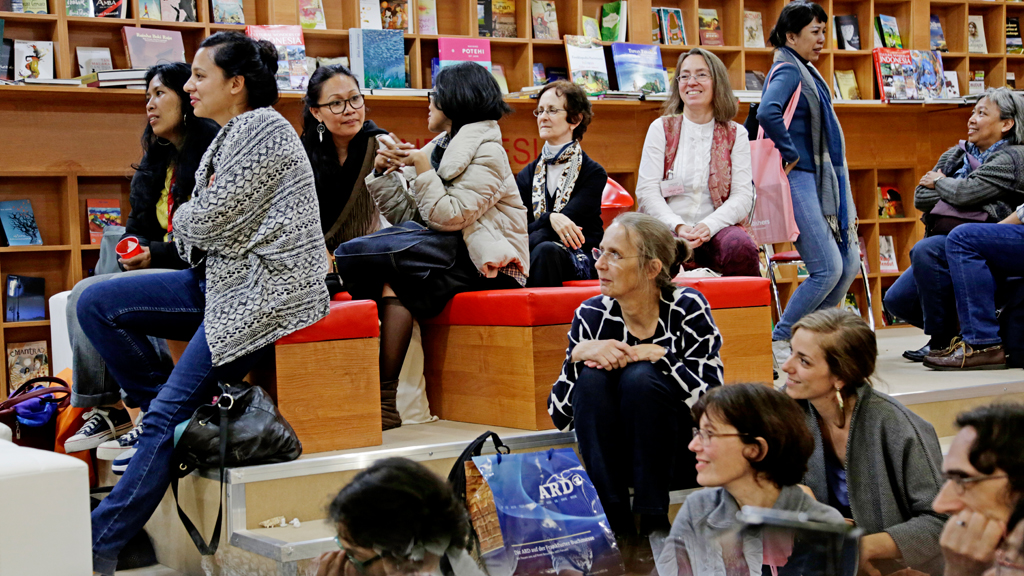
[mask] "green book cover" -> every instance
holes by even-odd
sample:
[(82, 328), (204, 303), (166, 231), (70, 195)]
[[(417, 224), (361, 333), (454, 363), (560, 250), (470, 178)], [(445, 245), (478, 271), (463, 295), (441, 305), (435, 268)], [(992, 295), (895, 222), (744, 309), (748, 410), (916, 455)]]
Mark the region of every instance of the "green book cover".
[(23, 0), (24, 13), (43, 14), (48, 14), (47, 0)]
[(66, 0), (66, 16), (76, 16), (87, 17), (91, 16), (92, 0)]
[(600, 12), (601, 40), (611, 42), (624, 42), (626, 39), (626, 16), (627, 2), (623, 0), (607, 3), (603, 5)]

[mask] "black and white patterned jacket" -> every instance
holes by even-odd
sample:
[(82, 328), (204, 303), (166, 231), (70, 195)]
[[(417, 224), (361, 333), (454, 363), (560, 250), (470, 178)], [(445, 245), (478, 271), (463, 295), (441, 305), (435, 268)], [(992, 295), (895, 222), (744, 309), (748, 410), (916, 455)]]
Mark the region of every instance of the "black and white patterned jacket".
[[(709, 388), (723, 384), (723, 368), (719, 353), (722, 343), (722, 338), (712, 318), (710, 306), (699, 291), (685, 286), (661, 291), (659, 321), (654, 335), (643, 343), (653, 343), (666, 348), (666, 354), (654, 364), (664, 374), (683, 388), (688, 406), (692, 406)], [(579, 342), (589, 340), (619, 340), (631, 345), (641, 344), (640, 340), (627, 331), (620, 306), (613, 297), (598, 296), (584, 301), (576, 311), (568, 336), (569, 342), (561, 374), (553, 386), (548, 402), (548, 411), (556, 427), (564, 431), (573, 429), (572, 391), (580, 371), (585, 367), (583, 362), (571, 362), (573, 349)]]
[(197, 255), (205, 251), (206, 279), (205, 330), (215, 367), (257, 350), (328, 315), (330, 298), (324, 281), (328, 267), (312, 170), (302, 145), (292, 125), (269, 106), (240, 114), (223, 126), (201, 160), (191, 200), (179, 206), (174, 218), (174, 236), (180, 256), (195, 267)]

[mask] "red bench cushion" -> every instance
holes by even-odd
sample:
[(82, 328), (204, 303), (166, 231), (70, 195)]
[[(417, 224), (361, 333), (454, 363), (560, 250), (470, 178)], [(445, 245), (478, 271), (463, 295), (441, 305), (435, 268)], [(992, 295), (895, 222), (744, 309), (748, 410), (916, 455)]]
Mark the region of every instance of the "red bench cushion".
[(529, 288), (458, 293), (437, 317), (422, 321), (427, 324), (450, 325), (518, 326), (539, 326), (565, 324), (571, 323), (575, 311), (583, 301), (601, 293), (598, 286), (585, 287)]
[[(759, 277), (720, 277), (718, 278), (693, 278), (679, 279), (675, 282), (681, 286), (688, 286), (696, 289), (704, 295), (712, 309), (719, 309), (764, 306), (770, 305), (770, 283), (768, 279)], [(565, 282), (562, 286), (599, 286), (599, 280), (579, 280)]]
[(374, 337), (379, 337), (379, 324), (376, 303), (371, 300), (359, 300), (337, 301), (337, 295), (334, 301), (330, 302), (330, 311), (329, 315), (312, 325), (293, 333), (278, 340), (276, 344), (290, 344)]

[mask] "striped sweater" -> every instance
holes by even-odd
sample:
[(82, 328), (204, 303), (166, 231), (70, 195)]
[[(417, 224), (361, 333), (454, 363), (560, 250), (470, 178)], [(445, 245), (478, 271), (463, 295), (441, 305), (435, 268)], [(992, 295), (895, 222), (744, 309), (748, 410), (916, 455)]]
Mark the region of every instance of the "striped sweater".
[(259, 349), (328, 315), (329, 297), (324, 280), (328, 270), (326, 248), (321, 228), (313, 175), (307, 156), (293, 127), (276, 111), (268, 107), (242, 113), (224, 125), (205, 153), (196, 174), (196, 186), (190, 201), (179, 206), (174, 219), (174, 236), (179, 254), (193, 266), (199, 265), (205, 252), (206, 278), (205, 330), (214, 366), (222, 365)]

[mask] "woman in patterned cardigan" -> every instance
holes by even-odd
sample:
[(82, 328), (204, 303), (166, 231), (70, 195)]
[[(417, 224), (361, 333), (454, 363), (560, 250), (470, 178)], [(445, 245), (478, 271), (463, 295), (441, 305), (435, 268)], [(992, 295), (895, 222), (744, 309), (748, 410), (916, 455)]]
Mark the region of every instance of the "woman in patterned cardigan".
[[(558, 429), (576, 431), (580, 452), (616, 535), (628, 541), (637, 535), (632, 512), (640, 514), (640, 535), (668, 531), (669, 491), (675, 469), (684, 470), (693, 486), (693, 455), (686, 450), (693, 426), (689, 408), (710, 387), (722, 385), (723, 369), (719, 354), (722, 341), (706, 300), (697, 290), (673, 286), (672, 279), (692, 252), (684, 239), (674, 239), (668, 227), (650, 215), (627, 213), (615, 218), (594, 254), (602, 295), (587, 300), (576, 310), (570, 331), (566, 360), (549, 398), (549, 413)], [(634, 504), (631, 511), (628, 488), (634, 487)]]
[[(174, 428), (219, 393), (217, 381), (240, 381), (258, 360), (261, 351), (283, 336), (314, 323), (328, 314), (326, 246), (321, 232), (312, 170), (294, 128), (270, 106), (276, 101), (277, 50), (268, 42), (256, 42), (237, 32), (220, 32), (204, 40), (192, 64), (192, 75), (185, 87), (198, 117), (210, 118), (222, 126), (200, 163), (192, 196), (175, 214), (173, 236), (179, 253), (192, 268), (162, 274), (114, 279), (88, 288), (79, 301), (78, 312), (84, 330), (121, 386), (138, 399), (145, 414), (138, 446), (120, 482), (92, 514), (94, 571), (112, 576), (120, 549), (147, 521), (169, 487)], [(187, 348), (172, 372), (162, 369), (147, 336), (190, 341)]]

